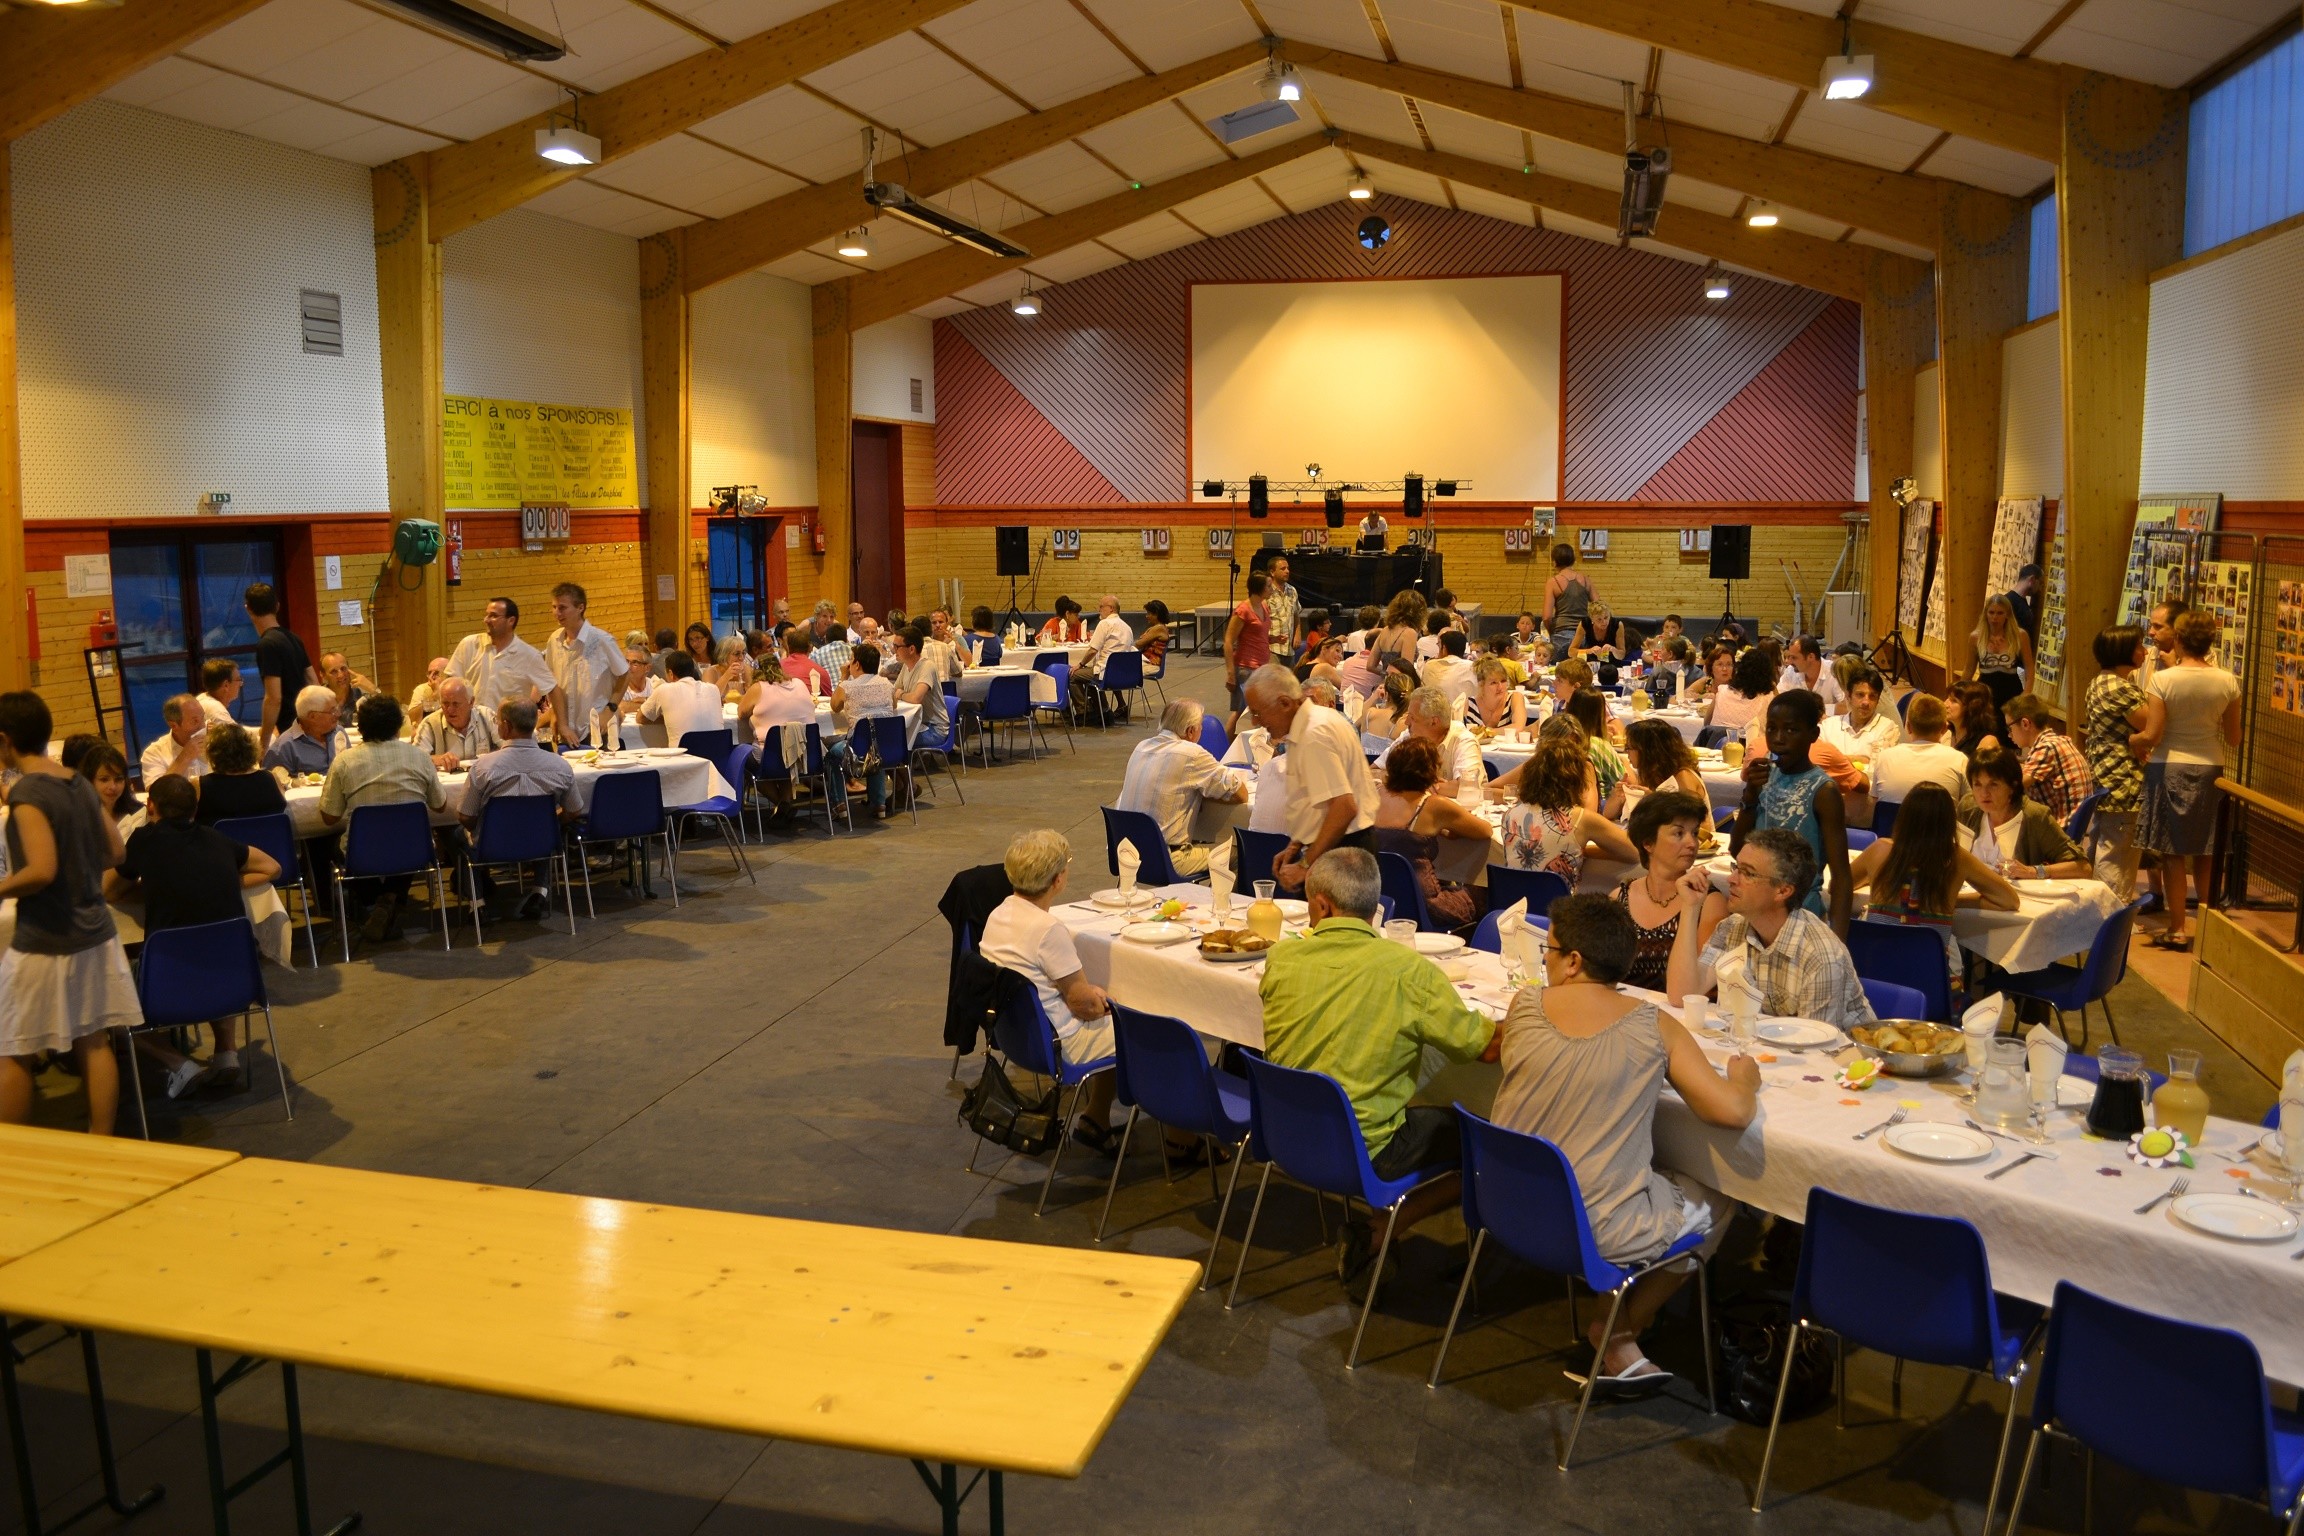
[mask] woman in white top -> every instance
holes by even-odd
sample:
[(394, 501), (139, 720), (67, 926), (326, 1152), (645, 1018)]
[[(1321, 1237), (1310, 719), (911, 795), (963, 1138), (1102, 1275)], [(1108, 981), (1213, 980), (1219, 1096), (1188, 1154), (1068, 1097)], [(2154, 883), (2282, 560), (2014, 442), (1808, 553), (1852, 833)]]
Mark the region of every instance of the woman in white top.
[(1735, 661), (1728, 682), (1714, 685), (1704, 710), (1706, 725), (1725, 728), (1732, 736), (1742, 737), (1748, 726), (1765, 719), (1775, 695), (1775, 673), (1766, 652), (1755, 646), (1745, 650)]
[[(989, 915), (977, 949), (986, 960), (1023, 976), (1033, 986), (1055, 1034), (1061, 1058), (1074, 1064), (1113, 1059), (1115, 1048), (1109, 1001), (1103, 989), (1087, 981), (1070, 928), (1048, 910), (1065, 891), (1072, 854), (1067, 839), (1052, 829), (1021, 832), (1008, 846), (1002, 864), (1013, 891)], [(1114, 1074), (1100, 1073), (1081, 1084), (1071, 1136), (1100, 1153), (1111, 1150), (1109, 1119), (1115, 1084)]]
[(2137, 838), (2140, 847), (2158, 854), (2157, 879), (2167, 917), (2166, 930), (2152, 942), (2165, 949), (2189, 950), (2186, 861), (2205, 898), (2210, 876), (2210, 853), (2221, 793), (2217, 786), (2228, 746), (2239, 743), (2241, 722), (2241, 688), (2233, 674), (2207, 659), (2220, 633), (2217, 619), (2193, 609), (2174, 620), (2175, 656), (2156, 670), (2146, 688), (2146, 722), (2139, 739), (2149, 749)]

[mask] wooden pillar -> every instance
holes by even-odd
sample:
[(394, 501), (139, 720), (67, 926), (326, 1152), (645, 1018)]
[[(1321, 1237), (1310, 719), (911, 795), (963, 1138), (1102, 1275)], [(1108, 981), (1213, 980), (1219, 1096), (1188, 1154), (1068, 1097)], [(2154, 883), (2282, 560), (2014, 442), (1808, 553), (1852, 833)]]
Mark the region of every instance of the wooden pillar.
[(20, 445), (20, 410), (17, 374), (16, 307), (13, 271), (11, 145), (0, 140), (0, 689), (19, 690), (31, 685), (25, 587), (24, 530)]
[(1943, 229), (1936, 272), (1940, 413), (1943, 446), (1944, 538), (1939, 559), (1945, 571), (1947, 677), (1962, 674), (1973, 661), (1973, 632), (1984, 601), (2000, 481), (1999, 465), (2004, 335), (2024, 322), (2028, 280), (2029, 212), (2018, 200), (1955, 185), (1943, 200)]
[[(444, 522), (445, 500), (441, 437), (443, 373), (441, 248), (430, 237), (428, 174), (423, 156), (379, 166), (371, 172), (388, 494), (393, 517)], [(429, 658), (448, 651), (444, 561), (423, 568), (414, 587), (406, 586), (406, 573), (396, 571), (384, 584), (378, 600), (394, 618), (394, 649), (377, 657), (383, 687), (403, 694), (422, 681)]]
[(812, 288), (815, 435), (818, 498), (817, 515), (825, 537), (818, 594), (843, 611), (852, 594), (854, 533), (851, 462), (853, 445), (853, 361), (850, 316), (851, 279), (843, 278)]
[[(1889, 494), (1893, 481), (1914, 471), (1913, 435), (1915, 372), (1927, 355), (1935, 324), (1935, 304), (1930, 268), (1924, 263), (1882, 252), (1871, 256), (1862, 318), (1870, 516), (1869, 621), (1873, 637), (1885, 636), (1897, 624), (1897, 583), (1902, 511)], [(1905, 634), (1908, 647), (1916, 637)]]
[(2185, 94), (2097, 74), (2077, 74), (2065, 98), (2058, 201), (2065, 460), (2067, 699), (2082, 700), (2095, 671), (2091, 642), (2115, 617), (2139, 490), (2151, 271), (2181, 259), (2188, 121)]
[(647, 479), (645, 610), (650, 616), (649, 630), (668, 629), (678, 633), (703, 610), (693, 604), (693, 578), (690, 410), (691, 361), (689, 301), (682, 275), (686, 258), (685, 230), (676, 228), (640, 242), (644, 451)]

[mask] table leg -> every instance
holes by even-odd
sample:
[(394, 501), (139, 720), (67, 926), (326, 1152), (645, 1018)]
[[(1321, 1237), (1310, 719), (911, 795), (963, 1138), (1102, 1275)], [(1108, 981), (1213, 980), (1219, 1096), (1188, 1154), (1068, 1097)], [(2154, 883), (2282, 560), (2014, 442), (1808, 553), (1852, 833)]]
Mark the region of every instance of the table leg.
[(10, 1326), (0, 1318), (0, 1396), (4, 1401), (27, 1536), (51, 1536), (105, 1507), (124, 1518), (138, 1514), (164, 1497), (164, 1488), (157, 1483), (131, 1501), (122, 1497), (93, 1332), (78, 1330), (82, 1345), (82, 1358), (104, 1491), (102, 1496), (50, 1526), (42, 1525), (17, 1373), (15, 1340), (39, 1325), (29, 1321)]
[[(215, 1371), (212, 1353), (204, 1348), (195, 1352), (213, 1524), (217, 1536), (230, 1536), (229, 1503), (284, 1465), (290, 1467), (299, 1536), (312, 1536), (308, 1502), (308, 1482), (300, 1415), (300, 1402), (293, 1365), (283, 1362), (281, 1368), (288, 1445), (234, 1481), (226, 1482), (217, 1403), (221, 1393), (269, 1363), (261, 1357), (241, 1356), (220, 1375)], [(330, 1526), (324, 1536), (344, 1536), (358, 1527), (363, 1517), (356, 1510)]]
[(941, 1512), (943, 1536), (958, 1536), (961, 1510), (979, 1484), (987, 1484), (989, 1528), (993, 1536), (1004, 1536), (1004, 1486), (1001, 1472), (989, 1469), (981, 1470), (964, 1488), (959, 1486), (956, 1464), (941, 1463), (937, 1472), (931, 1473), (928, 1463), (915, 1459), (911, 1462)]

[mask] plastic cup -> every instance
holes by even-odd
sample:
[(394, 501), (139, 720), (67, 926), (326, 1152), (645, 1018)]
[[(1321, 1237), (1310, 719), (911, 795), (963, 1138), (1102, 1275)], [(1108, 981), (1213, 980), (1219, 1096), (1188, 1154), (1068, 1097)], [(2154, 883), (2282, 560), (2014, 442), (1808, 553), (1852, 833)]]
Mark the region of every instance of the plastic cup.
[(1413, 919), (1391, 919), (1383, 925), (1385, 937), (1394, 942), (1412, 947), (1418, 930), (1418, 924)]

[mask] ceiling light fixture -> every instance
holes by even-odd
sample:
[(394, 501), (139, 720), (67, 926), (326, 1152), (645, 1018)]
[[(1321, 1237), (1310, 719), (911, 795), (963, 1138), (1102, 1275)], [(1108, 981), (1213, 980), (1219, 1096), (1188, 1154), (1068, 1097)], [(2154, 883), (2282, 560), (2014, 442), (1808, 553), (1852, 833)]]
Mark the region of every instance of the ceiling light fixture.
[(1705, 298), (1714, 301), (1725, 300), (1731, 296), (1731, 284), (1727, 274), (1716, 261), (1706, 269), (1702, 281), (1702, 290)]
[(1853, 55), (1850, 22), (1843, 17), (1843, 50), (1840, 56), (1827, 56), (1823, 63), (1820, 82), (1821, 93), (1826, 100), (1854, 100), (1866, 95), (1874, 83), (1875, 55)]
[(1771, 205), (1763, 201), (1755, 201), (1747, 209), (1745, 222), (1749, 228), (1776, 228), (1780, 222), (1778, 214)]
[(564, 41), (522, 22), (496, 7), (453, 0), (386, 0), (394, 9), (405, 12), (440, 29), (494, 51), (510, 61), (538, 63), (559, 60), (567, 54)]
[(1367, 201), (1373, 197), (1373, 188), (1369, 176), (1364, 171), (1355, 174), (1348, 186), (1348, 197), (1353, 200)]
[(572, 126), (555, 126), (536, 129), (534, 137), (536, 153), (544, 159), (566, 166), (587, 166), (599, 164), (603, 146), (599, 138)]
[(866, 260), (874, 253), (868, 230), (860, 226), (843, 234), (836, 249), (839, 256), (854, 260)]
[(1024, 289), (1010, 304), (1011, 313), (1021, 317), (1031, 317), (1042, 313), (1044, 306), (1044, 296), (1035, 293), (1028, 275)]
[(1259, 94), (1265, 102), (1294, 102), (1302, 99), (1302, 81), (1292, 65), (1285, 65), (1275, 56), (1268, 58), (1267, 71), (1258, 83)]

